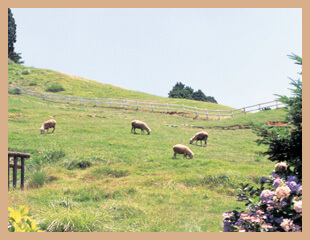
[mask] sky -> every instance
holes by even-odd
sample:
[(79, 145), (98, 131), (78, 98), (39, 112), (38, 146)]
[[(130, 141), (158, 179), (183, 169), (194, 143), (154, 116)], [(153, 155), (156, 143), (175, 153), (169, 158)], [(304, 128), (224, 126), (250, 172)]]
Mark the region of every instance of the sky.
[(19, 8), (11, 8), (17, 26), (15, 51), (21, 54), (25, 66), (48, 69), (121, 87), (127, 89), (164, 97), (168, 97), (169, 92), (178, 81), (196, 90), (200, 89), (208, 96), (213, 96), (219, 104), (239, 108), (267, 102), (276, 99), (275, 94), (290, 95), (290, 78), (298, 79), (301, 68), (286, 56), (293, 53), (302, 56), (302, 8), (296, 8), (160, 8)]

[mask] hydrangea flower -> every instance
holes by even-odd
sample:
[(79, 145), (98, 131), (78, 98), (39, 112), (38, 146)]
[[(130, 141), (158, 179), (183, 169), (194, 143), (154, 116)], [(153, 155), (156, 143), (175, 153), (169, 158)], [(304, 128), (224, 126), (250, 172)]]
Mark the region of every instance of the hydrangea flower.
[(294, 205), (294, 210), (299, 213), (302, 213), (302, 200), (295, 202)]
[(283, 219), (282, 223), (280, 225), (282, 228), (283, 229), (287, 232), (291, 230), (294, 230), (294, 225), (292, 220), (288, 219)]
[(287, 167), (288, 167), (286, 163), (284, 162), (280, 162), (276, 164), (275, 167), (275, 172), (281, 173), (287, 171)]
[(290, 195), (291, 190), (290, 189), (288, 186), (284, 185), (285, 186), (278, 187), (275, 192), (275, 194), (279, 199), (283, 199), (289, 197)]
[(281, 184), (282, 183), (284, 182), (279, 178), (278, 178), (276, 179), (275, 179), (272, 186), (275, 188), (278, 188)]
[(290, 182), (294, 182), (298, 183), (299, 180), (298, 179), (296, 176), (288, 176), (287, 181)]

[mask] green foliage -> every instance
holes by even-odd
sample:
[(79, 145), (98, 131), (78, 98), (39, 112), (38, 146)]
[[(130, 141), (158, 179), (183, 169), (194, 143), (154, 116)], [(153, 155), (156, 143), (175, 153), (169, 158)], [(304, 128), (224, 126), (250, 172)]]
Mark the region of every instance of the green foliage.
[(46, 89), (45, 90), (45, 91), (50, 92), (56, 92), (65, 91), (65, 89), (61, 84), (57, 83), (53, 83), (49, 85), (48, 85)]
[(199, 89), (198, 91), (194, 92), (194, 90), (190, 87), (186, 86), (180, 82), (177, 82), (175, 86), (173, 88), (168, 94), (169, 98), (181, 98), (207, 102), (217, 103), (217, 101), (213, 98), (215, 97), (207, 96)]
[[(286, 120), (291, 124), (285, 128), (281, 127), (277, 127), (257, 126), (254, 129), (261, 138), (257, 140), (258, 144), (264, 144), (268, 146), (268, 149), (265, 153), (271, 161), (285, 161), (292, 168), (291, 171), (300, 179), (302, 179), (302, 83), (300, 79), (296, 80), (291, 80), (291, 84), (294, 88), (292, 91), (292, 96), (290, 97), (280, 95), (276, 95), (280, 98), (278, 100), (282, 102), (286, 105), (285, 109), (287, 112), (287, 116)], [(290, 55), (290, 58), (296, 60), (297, 65), (302, 65), (302, 60), (299, 56), (295, 55)], [(289, 170), (288, 174), (292, 173)]]
[(21, 90), (17, 88), (15, 88), (9, 87), (8, 89), (8, 93), (11, 94), (16, 95), (20, 95), (21, 94)]
[(44, 185), (47, 181), (47, 175), (46, 171), (42, 168), (38, 167), (39, 168), (35, 168), (30, 174), (29, 178), (27, 180), (27, 186), (30, 188), (38, 188), (44, 186)]
[(29, 211), (27, 207), (21, 205), (17, 211), (9, 207), (8, 206), (8, 210), (10, 213), (8, 219), (8, 231), (11, 232), (44, 232), (37, 228), (35, 221), (31, 219), (28, 215)]
[(23, 76), (24, 75), (26, 75), (30, 74), (30, 70), (28, 69), (26, 69), (22, 71)]
[(16, 27), (15, 20), (13, 16), (12, 12), (10, 8), (8, 8), (8, 58), (16, 63), (22, 63), (24, 62), (20, 61), (21, 58), (20, 53), (16, 53), (14, 49), (14, 44), (16, 41)]

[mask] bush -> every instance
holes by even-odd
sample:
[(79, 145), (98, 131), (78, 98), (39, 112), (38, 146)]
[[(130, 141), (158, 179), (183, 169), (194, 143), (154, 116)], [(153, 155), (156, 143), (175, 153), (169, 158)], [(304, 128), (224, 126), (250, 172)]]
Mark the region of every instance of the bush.
[(8, 91), (9, 94), (18, 95), (22, 94), (21, 90), (17, 88), (9, 88)]
[(58, 83), (55, 83), (51, 84), (48, 86), (47, 87), (45, 90), (45, 91), (50, 92), (56, 92), (65, 91), (65, 88), (61, 85)]
[(38, 83), (35, 81), (31, 81), (29, 84), (29, 86), (36, 86)]
[(44, 232), (37, 228), (35, 221), (31, 219), (28, 215), (28, 208), (24, 206), (20, 206), (18, 211), (16, 211), (13, 209), (9, 207), (8, 206), (8, 210), (10, 213), (8, 219), (8, 231), (11, 232)]
[(30, 70), (28, 69), (26, 69), (22, 71), (23, 76), (24, 75), (26, 75), (30, 74)]
[(223, 232), (230, 232), (298, 232), (302, 232), (302, 186), (297, 177), (293, 175), (286, 177), (287, 166), (284, 162), (276, 165), (275, 170), (278, 171), (271, 174), (269, 178), (265, 177), (261, 178), (261, 188), (255, 190), (247, 184), (243, 185), (239, 188), (240, 194), (238, 193), (239, 201), (246, 201), (248, 211), (247, 212), (236, 210), (223, 213)]

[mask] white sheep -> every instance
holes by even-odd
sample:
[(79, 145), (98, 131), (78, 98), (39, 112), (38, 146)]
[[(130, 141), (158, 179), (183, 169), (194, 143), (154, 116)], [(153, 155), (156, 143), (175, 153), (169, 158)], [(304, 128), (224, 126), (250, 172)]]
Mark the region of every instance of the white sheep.
[(131, 122), (132, 127), (131, 131), (131, 133), (133, 129), (135, 134), (136, 133), (135, 130), (136, 128), (141, 129), (141, 134), (143, 131), (143, 134), (145, 129), (148, 133), (149, 136), (151, 131), (151, 130), (147, 125), (147, 124), (143, 122), (138, 120), (135, 120)]
[(196, 133), (194, 137), (190, 139), (190, 144), (192, 144), (194, 140), (195, 142), (196, 140), (196, 146), (198, 141), (200, 141), (201, 142), (201, 146), (202, 146), (202, 141), (205, 141), (205, 145), (207, 145), (208, 133), (204, 131), (203, 131)]
[(47, 133), (48, 133), (48, 129), (50, 128), (54, 128), (53, 129), (52, 133), (54, 133), (56, 124), (56, 121), (53, 119), (49, 119), (51, 120), (48, 120), (42, 123), (42, 125), (40, 129), (42, 135), (43, 134), (44, 134), (46, 129), (47, 129)]
[(190, 156), (189, 157), (192, 159), (194, 155), (194, 153), (186, 146), (180, 144), (176, 144), (178, 145), (173, 146), (174, 156), (174, 158), (176, 158), (176, 154), (184, 154), (184, 157)]

